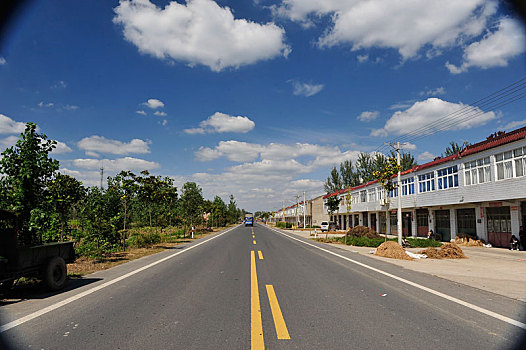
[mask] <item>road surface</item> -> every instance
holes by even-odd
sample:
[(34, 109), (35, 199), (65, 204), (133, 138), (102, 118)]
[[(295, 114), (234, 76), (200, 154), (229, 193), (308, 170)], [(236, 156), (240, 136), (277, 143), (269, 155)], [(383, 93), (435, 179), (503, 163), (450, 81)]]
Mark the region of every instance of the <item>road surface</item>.
[(253, 228), (240, 226), (189, 244), (87, 276), (85, 284), (62, 293), (1, 306), (0, 332), (3, 338), (13, 349), (288, 349), (494, 349), (520, 348), (519, 342), (525, 330), (525, 305), (521, 302), (431, 276), (401, 269), (393, 265), (256, 224)]

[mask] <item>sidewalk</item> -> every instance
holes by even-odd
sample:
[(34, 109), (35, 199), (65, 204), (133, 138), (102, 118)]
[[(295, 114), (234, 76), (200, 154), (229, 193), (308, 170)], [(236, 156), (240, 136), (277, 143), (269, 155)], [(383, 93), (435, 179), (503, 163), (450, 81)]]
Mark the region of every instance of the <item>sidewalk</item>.
[[(346, 246), (342, 244), (332, 244), (333, 246), (394, 264), (410, 270), (429, 274), (501, 295), (524, 302), (526, 302), (526, 251), (513, 251), (503, 248), (461, 247), (468, 259), (421, 259), (411, 261), (385, 258), (368, 253), (375, 248), (365, 247)], [(306, 231), (296, 231), (286, 230), (285, 232), (292, 233), (307, 238), (315, 238)], [(410, 248), (407, 250), (415, 253), (424, 248)], [(318, 238), (325, 238), (325, 234), (318, 234)]]

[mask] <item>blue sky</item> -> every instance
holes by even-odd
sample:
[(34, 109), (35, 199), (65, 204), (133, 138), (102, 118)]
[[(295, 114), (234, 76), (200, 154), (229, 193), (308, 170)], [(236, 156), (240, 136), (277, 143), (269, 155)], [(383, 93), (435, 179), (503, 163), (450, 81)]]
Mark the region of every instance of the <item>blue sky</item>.
[[(60, 142), (53, 156), (61, 161), (62, 172), (75, 176), (89, 186), (100, 182), (99, 167), (103, 166), (108, 176), (126, 168), (138, 172), (146, 168), (157, 174), (173, 177), (179, 186), (186, 181), (198, 182), (206, 197), (235, 195), (238, 205), (249, 210), (270, 210), (280, 208), (282, 200), (291, 205), (296, 195), (306, 191), (309, 198), (320, 194), (331, 167), (346, 159), (355, 159), (360, 151), (373, 152), (386, 142), (439, 119), (524, 77), (526, 70), (524, 26), (496, 1), (481, 0), (363, 1), (339, 0), (227, 1), (197, 0), (176, 2), (139, 0), (135, 1), (33, 1), (22, 11), (0, 42), (0, 149), (13, 145), (25, 122), (36, 122), (43, 133)], [(521, 100), (494, 110), (482, 108), (480, 116), (453, 128), (422, 137), (408, 147), (421, 164), (442, 153), (449, 142), (478, 142), (496, 130), (512, 130), (526, 125), (525, 100)]]

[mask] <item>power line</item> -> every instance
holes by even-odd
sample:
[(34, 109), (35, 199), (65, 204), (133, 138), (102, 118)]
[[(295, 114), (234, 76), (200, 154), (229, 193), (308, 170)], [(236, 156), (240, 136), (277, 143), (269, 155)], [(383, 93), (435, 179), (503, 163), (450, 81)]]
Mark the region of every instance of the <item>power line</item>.
[[(401, 135), (396, 140), (402, 142), (410, 142), (443, 131), (450, 129), (455, 126), (469, 121), (483, 114), (489, 113), (483, 111), (482, 108), (489, 110), (504, 106), (526, 97), (526, 77), (525, 77), (489, 95), (461, 108), (456, 111), (446, 115), (435, 121)], [(386, 146), (382, 145), (375, 149), (375, 152), (386, 151)], [(395, 141), (394, 138), (391, 143)]]

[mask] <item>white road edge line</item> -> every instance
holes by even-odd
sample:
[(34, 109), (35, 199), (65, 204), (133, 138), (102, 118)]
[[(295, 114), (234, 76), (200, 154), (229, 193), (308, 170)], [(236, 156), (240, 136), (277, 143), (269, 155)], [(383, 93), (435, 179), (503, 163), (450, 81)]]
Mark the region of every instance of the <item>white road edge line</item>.
[(272, 228), (268, 228), (275, 232), (307, 245), (318, 249), (343, 259), (368, 269), (384, 275), (430, 293), (448, 300), (484, 314), (521, 328), (526, 330), (526, 324), (524, 323), (472, 304), (424, 286), (397, 276), (346, 257), (315, 245), (296, 238)]
[(93, 293), (116, 283), (136, 274), (152, 267), (199, 246), (223, 235), (238, 227), (237, 226), (227, 230), (204, 241), (188, 247), (183, 250), (173, 254), (128, 273), (97, 286), (83, 292), (51, 305), (23, 317), (0, 326), (0, 333), (4, 332), (36, 318), (54, 310)]

